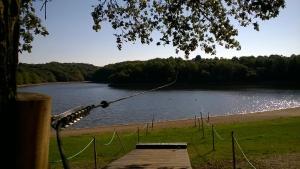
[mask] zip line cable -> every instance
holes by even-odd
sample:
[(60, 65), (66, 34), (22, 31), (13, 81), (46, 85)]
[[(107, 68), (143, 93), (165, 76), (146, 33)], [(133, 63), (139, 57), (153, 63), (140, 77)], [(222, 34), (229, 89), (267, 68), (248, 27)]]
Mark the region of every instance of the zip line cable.
[(82, 119), (84, 117), (88, 115), (92, 109), (100, 107), (105, 108), (109, 106), (111, 104), (124, 100), (149, 93), (172, 85), (176, 83), (177, 79), (177, 74), (175, 80), (171, 82), (161, 86), (148, 90), (147, 90), (140, 92), (127, 96), (119, 98), (115, 100), (109, 101), (102, 101), (98, 104), (93, 104), (86, 106), (80, 106), (76, 107), (58, 115), (56, 115), (52, 116), (51, 123), (51, 124), (53, 128), (57, 128), (57, 126), (58, 122), (63, 124), (62, 125), (61, 128), (66, 128)]
[[(105, 108), (109, 106), (111, 104), (124, 100), (148, 93), (154, 91), (170, 86), (176, 83), (178, 74), (177, 72), (175, 80), (171, 82), (161, 86), (148, 90), (147, 90), (127, 96), (116, 99), (117, 100), (107, 101), (103, 100), (98, 104), (93, 104), (86, 106), (79, 106), (72, 109), (66, 111), (58, 115), (55, 115), (51, 117), (51, 125), (56, 131), (57, 143), (63, 166), (64, 169), (70, 169), (70, 164), (69, 166), (68, 160), (65, 156), (63, 147), (62, 146), (62, 142), (60, 134), (60, 132), (62, 128), (66, 128), (75, 123), (79, 121), (84, 117), (89, 115), (92, 109), (100, 107)], [(117, 136), (119, 135), (116, 132)], [(118, 136), (119, 140), (121, 139)], [(122, 144), (123, 149), (124, 151), (124, 148)]]
[(139, 95), (141, 95), (154, 91), (170, 86), (174, 84), (175, 82), (176, 84), (177, 77), (176, 75), (176, 79), (170, 83), (160, 86), (159, 87), (148, 90), (133, 94), (134, 95), (131, 95), (121, 98), (108, 102), (108, 104), (109, 104), (121, 101), (122, 100), (124, 100), (130, 98), (135, 97)]

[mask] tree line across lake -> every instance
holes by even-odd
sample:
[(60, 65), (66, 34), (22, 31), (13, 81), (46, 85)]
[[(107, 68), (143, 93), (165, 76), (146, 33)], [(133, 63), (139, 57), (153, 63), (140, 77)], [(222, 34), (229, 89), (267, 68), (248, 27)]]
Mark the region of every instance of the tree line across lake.
[(95, 66), (90, 64), (74, 63), (67, 63), (49, 62), (51, 63), (41, 64), (30, 64), (20, 63), (18, 66), (16, 78), (17, 82), (18, 85), (27, 84), (45, 83), (50, 82), (57, 82), (80, 81), (91, 81), (94, 73), (94, 72), (99, 68)]
[(103, 83), (108, 83), (117, 86), (124, 86), (167, 83), (177, 78), (177, 85), (193, 86), (215, 84), (229, 84), (300, 84), (300, 55), (294, 55), (287, 57), (276, 55), (269, 56), (247, 57), (233, 57), (232, 59), (218, 58), (202, 58), (199, 56), (191, 60), (185, 60), (181, 58), (174, 58), (172, 57), (165, 59), (158, 58), (145, 61), (129, 61), (111, 64), (101, 67), (86, 64), (68, 63), (59, 63), (53, 62), (45, 64), (31, 65), (33, 64), (20, 64), (17, 75), (18, 84), (47, 82), (64, 81), (81, 81), (86, 80)]

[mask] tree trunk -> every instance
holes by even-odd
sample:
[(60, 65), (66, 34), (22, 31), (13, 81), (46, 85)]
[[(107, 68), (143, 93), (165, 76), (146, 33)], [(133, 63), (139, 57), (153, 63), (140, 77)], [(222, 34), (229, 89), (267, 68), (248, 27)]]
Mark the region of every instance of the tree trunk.
[(1, 115), (9, 113), (9, 114), (14, 113), (16, 90), (16, 70), (18, 62), (18, 55), (19, 33), (19, 28), (20, 0), (0, 0), (0, 113)]
[(16, 134), (16, 130), (12, 130), (15, 125), (14, 116), (16, 116), (16, 100), (15, 102), (16, 94), (16, 70), (18, 62), (18, 54), (19, 32), (19, 26), (20, 0), (0, 0), (0, 113), (2, 121), (7, 121), (4, 123), (8, 123), (11, 125), (6, 125), (3, 123), (1, 123), (2, 135), (5, 137), (3, 145), (5, 145), (4, 152), (5, 156), (3, 160), (7, 164), (9, 164), (9, 168), (15, 168), (16, 164), (15, 160), (16, 155), (18, 152), (15, 142), (15, 138), (8, 136), (11, 135)]

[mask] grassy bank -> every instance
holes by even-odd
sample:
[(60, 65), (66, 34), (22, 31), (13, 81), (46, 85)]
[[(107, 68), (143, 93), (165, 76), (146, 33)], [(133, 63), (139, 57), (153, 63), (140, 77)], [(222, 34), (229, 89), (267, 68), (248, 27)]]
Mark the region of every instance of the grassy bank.
[[(278, 117), (280, 118), (265, 120), (215, 124), (215, 128), (223, 139), (216, 137), (216, 141), (215, 145), (216, 151), (212, 151), (212, 146), (211, 127), (205, 124), (205, 135), (204, 139), (198, 127), (194, 127), (193, 123), (184, 127), (177, 128), (173, 127), (167, 128), (156, 128), (155, 125), (153, 130), (149, 129), (147, 136), (144, 128), (140, 130), (140, 142), (187, 142), (189, 154), (193, 168), (231, 168), (231, 139), (230, 132), (234, 131), (237, 139), (245, 153), (253, 164), (258, 168), (300, 168), (300, 137), (299, 133), (300, 129), (300, 117)], [(100, 133), (85, 134), (74, 136), (63, 136), (64, 146), (67, 156), (77, 153), (80, 150), (92, 139), (92, 135), (96, 137), (96, 148), (97, 152), (98, 168), (103, 167), (110, 162), (122, 156), (134, 148), (137, 141), (137, 134), (132, 131), (123, 131), (118, 133), (121, 141), (116, 136), (110, 145), (103, 145), (109, 142), (114, 132), (108, 131)], [(93, 168), (93, 146), (89, 146), (82, 154), (70, 160), (71, 168)], [(51, 139), (49, 160), (51, 161), (59, 159), (59, 156), (54, 136)], [(237, 166), (241, 168), (250, 168), (238, 149), (237, 150)], [(51, 168), (61, 168), (61, 163), (51, 163)]]

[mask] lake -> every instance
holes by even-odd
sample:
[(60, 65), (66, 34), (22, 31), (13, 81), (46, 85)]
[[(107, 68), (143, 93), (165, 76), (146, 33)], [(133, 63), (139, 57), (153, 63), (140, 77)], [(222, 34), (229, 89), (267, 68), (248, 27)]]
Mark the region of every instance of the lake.
[[(254, 112), (288, 108), (296, 107), (300, 107), (300, 90), (265, 89), (261, 88), (245, 88), (243, 89), (232, 89), (220, 90), (199, 89), (161, 90), (152, 92), (112, 104), (105, 109), (101, 108), (94, 109), (91, 114), (72, 126), (76, 128), (93, 127), (101, 125), (124, 124), (139, 122), (150, 122), (154, 116), (155, 121), (192, 118), (196, 115), (199, 116), (199, 112), (203, 112), (205, 117), (209, 111), (211, 116)], [(22, 87), (18, 88), (18, 92), (35, 92), (47, 94), (52, 97), (52, 108), (53, 114), (58, 114), (76, 106), (95, 104), (103, 100), (110, 101), (142, 91), (138, 90), (118, 89), (109, 87), (107, 84), (87, 83), (54, 83), (45, 85)]]

